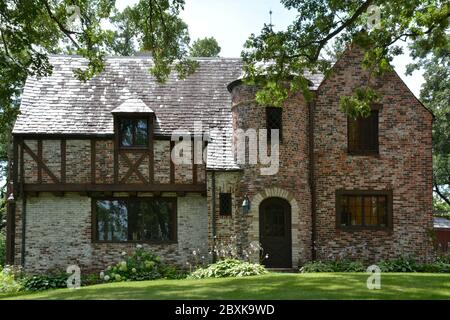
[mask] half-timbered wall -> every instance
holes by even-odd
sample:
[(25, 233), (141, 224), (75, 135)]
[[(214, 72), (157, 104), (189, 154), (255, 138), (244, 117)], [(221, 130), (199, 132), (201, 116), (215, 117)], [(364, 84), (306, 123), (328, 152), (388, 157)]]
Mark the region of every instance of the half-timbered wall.
[[(119, 149), (115, 155), (114, 139), (96, 138), (74, 139), (50, 139), (45, 138), (24, 138), (18, 142), (19, 155), (23, 154), (23, 164), (20, 160), (18, 181), (23, 182), (25, 191), (92, 191), (135, 191), (153, 191), (153, 186), (164, 186), (164, 191), (206, 191), (205, 180), (206, 164), (172, 164), (170, 155), (175, 143), (168, 140), (155, 140), (153, 147), (146, 150), (135, 150)], [(122, 190), (121, 187), (127, 185), (139, 185), (136, 190), (132, 190), (128, 187)], [(108, 186), (114, 186), (114, 190), (110, 190)], [(156, 187), (155, 191), (160, 190)]]

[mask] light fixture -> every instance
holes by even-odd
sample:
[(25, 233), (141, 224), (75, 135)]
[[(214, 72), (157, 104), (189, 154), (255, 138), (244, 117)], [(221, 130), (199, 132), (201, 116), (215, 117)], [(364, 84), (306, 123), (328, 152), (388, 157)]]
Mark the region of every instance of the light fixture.
[(13, 193), (11, 192), (7, 199), (7, 202), (12, 203), (16, 200), (15, 199)]
[(251, 205), (250, 200), (247, 195), (245, 195), (242, 203), (242, 210), (244, 214), (248, 214), (249, 210), (250, 212)]

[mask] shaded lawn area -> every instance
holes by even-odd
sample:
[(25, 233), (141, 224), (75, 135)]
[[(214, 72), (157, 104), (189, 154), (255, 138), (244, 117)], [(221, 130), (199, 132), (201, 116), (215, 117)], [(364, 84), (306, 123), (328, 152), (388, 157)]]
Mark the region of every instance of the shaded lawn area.
[(50, 290), (32, 294), (24, 293), (14, 296), (0, 296), (7, 299), (149, 299), (153, 300), (164, 299), (450, 299), (450, 274), (402, 273), (381, 274), (381, 290), (368, 290), (366, 286), (368, 275), (363, 273), (324, 273), (302, 274), (271, 273), (266, 275), (240, 278), (205, 279), (199, 280), (162, 280), (135, 282), (125, 282), (104, 284), (84, 287), (75, 290), (65, 289)]

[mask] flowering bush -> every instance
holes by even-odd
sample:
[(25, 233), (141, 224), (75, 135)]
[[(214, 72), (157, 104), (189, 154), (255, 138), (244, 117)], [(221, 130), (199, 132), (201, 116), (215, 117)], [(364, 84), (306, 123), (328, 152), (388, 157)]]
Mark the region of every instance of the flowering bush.
[(108, 266), (106, 270), (100, 273), (100, 277), (104, 282), (119, 281), (127, 281), (134, 280), (132, 281), (150, 280), (164, 278), (179, 278), (183, 277), (183, 273), (179, 272), (175, 267), (168, 266), (161, 262), (160, 257), (150, 252), (144, 250), (141, 245), (137, 245), (134, 253), (130, 255), (125, 252), (122, 253), (122, 260), (116, 264), (111, 266)]
[(14, 293), (20, 291), (22, 288), (21, 284), (17, 281), (16, 280), (16, 270), (15, 270), (11, 267), (5, 266), (2, 270), (0, 266), (0, 293)]
[(239, 260), (235, 259), (224, 259), (212, 264), (207, 267), (199, 268), (190, 274), (188, 278), (192, 279), (211, 278), (235, 277), (250, 276), (259, 275), (264, 274), (268, 272), (263, 266), (257, 263), (253, 263)]

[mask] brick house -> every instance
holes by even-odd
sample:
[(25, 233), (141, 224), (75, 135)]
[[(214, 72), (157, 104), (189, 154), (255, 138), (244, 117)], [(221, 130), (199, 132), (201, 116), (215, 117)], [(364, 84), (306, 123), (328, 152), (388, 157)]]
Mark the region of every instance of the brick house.
[[(13, 130), (14, 151), (11, 163), (7, 232), (9, 261), (35, 273), (77, 264), (86, 269), (98, 270), (119, 259), (122, 251), (132, 250), (137, 242), (154, 251), (167, 261), (183, 265), (191, 258), (193, 249), (205, 251), (214, 243), (235, 236), (240, 249), (257, 240), (269, 255), (265, 265), (276, 268), (291, 268), (311, 259), (332, 259), (344, 255), (369, 261), (408, 255), (422, 260), (431, 253), (428, 230), (432, 229), (432, 115), (414, 96), (394, 71), (374, 80), (374, 87), (383, 96), (368, 118), (352, 120), (339, 110), (339, 98), (367, 82), (367, 72), (361, 68), (363, 53), (357, 46), (348, 49), (327, 78), (316, 74), (306, 74), (315, 98), (308, 103), (300, 93), (289, 97), (282, 109), (259, 107), (254, 100), (255, 89), (239, 80), (242, 71), (240, 59), (198, 58), (199, 69), (183, 81), (172, 74), (166, 84), (158, 84), (148, 71), (152, 61), (146, 56), (108, 58), (104, 72), (85, 83), (74, 79), (72, 69), (85, 66), (86, 60), (72, 56), (51, 56), (53, 75), (41, 79), (31, 78), (27, 80), (18, 117)], [(263, 164), (236, 163), (236, 130), (257, 129), (280, 129), (279, 168), (275, 175), (260, 175)], [(175, 163), (170, 155), (180, 142), (171, 136), (174, 130), (192, 134), (187, 139), (198, 140), (206, 154), (204, 162)], [(196, 130), (195, 121), (201, 121), (202, 129)]]

